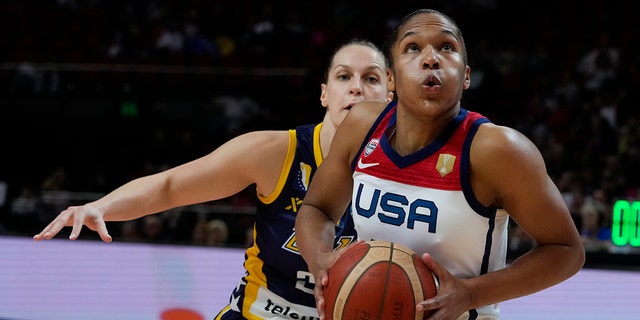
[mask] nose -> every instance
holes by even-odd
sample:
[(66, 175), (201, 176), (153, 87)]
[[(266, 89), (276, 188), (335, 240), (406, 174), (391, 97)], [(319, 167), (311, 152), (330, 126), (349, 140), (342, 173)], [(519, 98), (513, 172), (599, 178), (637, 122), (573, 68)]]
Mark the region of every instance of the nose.
[(362, 86), (362, 82), (360, 78), (354, 77), (352, 83), (350, 91), (350, 94), (358, 96), (363, 94)]
[(422, 66), (423, 69), (435, 69), (439, 68), (439, 60), (437, 52), (433, 47), (430, 46), (422, 50), (423, 59)]

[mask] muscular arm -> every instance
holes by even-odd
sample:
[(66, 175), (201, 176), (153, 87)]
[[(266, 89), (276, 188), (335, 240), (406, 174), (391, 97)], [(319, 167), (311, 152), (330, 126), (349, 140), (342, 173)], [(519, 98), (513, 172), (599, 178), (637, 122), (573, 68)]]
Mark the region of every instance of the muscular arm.
[(348, 206), (351, 198), (353, 184), (351, 163), (371, 125), (386, 103), (369, 101), (360, 103), (352, 108), (348, 115), (339, 127), (334, 138), (329, 154), (315, 174), (296, 219), (296, 231), (297, 245), (310, 270), (319, 281), (323, 281), (325, 271), (337, 257), (329, 254), (333, 251), (334, 229), (335, 224), (344, 213)]
[(517, 131), (507, 128), (489, 124), (481, 126), (471, 148), (472, 184), (477, 197), (483, 204), (504, 208), (512, 218), (535, 242), (536, 246), (533, 250), (517, 259), (508, 268), (465, 281), (472, 290), (472, 308), (527, 295), (554, 285), (574, 275), (583, 265), (585, 257), (580, 238), (566, 205), (557, 188), (547, 174), (543, 158), (533, 143)]

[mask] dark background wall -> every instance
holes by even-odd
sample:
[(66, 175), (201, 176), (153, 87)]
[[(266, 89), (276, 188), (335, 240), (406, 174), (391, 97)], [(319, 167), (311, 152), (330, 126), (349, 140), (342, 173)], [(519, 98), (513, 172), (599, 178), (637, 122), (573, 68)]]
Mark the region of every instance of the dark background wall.
[[(58, 1), (32, 0), (3, 2), (0, 6), (0, 132), (3, 141), (0, 161), (0, 179), (7, 188), (0, 221), (11, 232), (12, 203), (28, 189), (37, 197), (48, 191), (104, 193), (133, 178), (195, 159), (241, 132), (258, 129), (285, 129), (303, 123), (320, 121), (324, 110), (319, 104), (319, 86), (328, 56), (338, 44), (351, 37), (367, 38), (382, 46), (392, 26), (404, 15), (423, 6), (438, 9), (456, 19), (465, 35), (472, 69), (472, 88), (463, 95), (463, 107), (484, 113), (496, 123), (514, 127), (530, 137), (542, 151), (553, 179), (557, 182), (571, 208), (578, 228), (582, 228), (585, 203), (597, 203), (600, 229), (609, 228), (611, 204), (617, 198), (640, 199), (640, 151), (637, 103), (640, 86), (640, 29), (635, 1), (503, 1), (387, 1), (377, 4), (354, 1), (108, 1)], [(28, 234), (57, 213), (58, 207), (50, 205), (28, 229), (18, 234)], [(227, 200), (232, 204), (250, 205), (249, 196)], [(179, 42), (163, 41), (179, 35)]]

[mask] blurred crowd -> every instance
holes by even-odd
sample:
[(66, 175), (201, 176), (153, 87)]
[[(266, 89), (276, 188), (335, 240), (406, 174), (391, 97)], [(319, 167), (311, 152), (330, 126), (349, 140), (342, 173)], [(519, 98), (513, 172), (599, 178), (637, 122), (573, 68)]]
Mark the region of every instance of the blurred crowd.
[[(398, 18), (424, 5), (444, 11), (458, 21), (466, 37), (472, 73), (472, 86), (463, 97), (463, 107), (486, 114), (495, 123), (514, 127), (532, 139), (544, 154), (548, 172), (560, 189), (589, 251), (611, 252), (610, 235), (612, 202), (621, 198), (640, 201), (640, 114), (636, 105), (640, 97), (640, 31), (634, 1), (502, 1), (498, 0), (448, 1), (395, 1), (376, 4), (357, 1), (187, 1), (27, 0), (0, 4), (0, 64), (0, 100), (4, 139), (9, 140), (0, 173), (0, 190), (5, 193), (0, 219), (4, 234), (33, 235), (67, 205), (83, 203), (135, 177), (159, 171), (202, 155), (238, 133), (261, 128), (279, 129), (320, 120), (319, 87), (326, 58), (340, 42), (354, 36), (367, 38), (380, 45)], [(114, 235), (126, 241), (141, 241), (243, 246), (249, 245), (255, 190), (222, 201), (166, 212), (128, 223), (113, 223)], [(516, 254), (533, 245), (514, 223), (511, 231), (510, 252)]]

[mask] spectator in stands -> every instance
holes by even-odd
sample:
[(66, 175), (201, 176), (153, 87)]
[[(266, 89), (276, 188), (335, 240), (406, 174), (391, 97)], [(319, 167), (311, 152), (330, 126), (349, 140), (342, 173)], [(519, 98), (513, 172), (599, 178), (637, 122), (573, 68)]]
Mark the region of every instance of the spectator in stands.
[(192, 227), (191, 238), (191, 244), (198, 245), (205, 245), (207, 237), (207, 227), (208, 221), (205, 216), (200, 216), (195, 222)]
[(13, 233), (20, 234), (27, 234), (42, 226), (45, 218), (41, 200), (39, 194), (36, 193), (33, 188), (27, 185), (23, 185), (18, 196), (11, 201), (8, 214), (7, 226)]
[(597, 205), (590, 201), (586, 201), (580, 209), (581, 221), (580, 232), (586, 252), (598, 252), (607, 250), (611, 240), (610, 231), (602, 221), (604, 220), (607, 213), (600, 210)]
[(589, 91), (598, 91), (609, 82), (617, 81), (619, 76), (620, 58), (620, 50), (610, 42), (610, 37), (607, 33), (603, 32), (594, 37), (596, 42), (589, 51), (582, 56), (577, 66), (577, 71), (582, 75), (584, 87)]
[(213, 219), (207, 223), (206, 228), (207, 233), (206, 234), (206, 240), (205, 244), (208, 246), (224, 246), (227, 242), (229, 235), (228, 225), (224, 220), (220, 219)]

